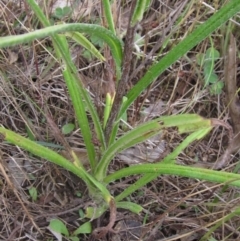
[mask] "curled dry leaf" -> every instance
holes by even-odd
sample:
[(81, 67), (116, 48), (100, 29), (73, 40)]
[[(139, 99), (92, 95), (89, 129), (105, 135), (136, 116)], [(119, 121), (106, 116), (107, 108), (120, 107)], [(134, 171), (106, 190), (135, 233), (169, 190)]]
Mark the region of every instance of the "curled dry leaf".
[(129, 165), (139, 164), (144, 163), (153, 163), (161, 160), (165, 155), (167, 150), (165, 141), (162, 139), (161, 134), (157, 135), (157, 136), (153, 137), (148, 140), (151, 144), (147, 146), (143, 143), (138, 144), (123, 151), (117, 155), (118, 158), (125, 163)]
[(8, 57), (9, 64), (13, 64), (14, 63), (18, 60), (18, 54), (15, 52), (9, 49), (7, 49)]

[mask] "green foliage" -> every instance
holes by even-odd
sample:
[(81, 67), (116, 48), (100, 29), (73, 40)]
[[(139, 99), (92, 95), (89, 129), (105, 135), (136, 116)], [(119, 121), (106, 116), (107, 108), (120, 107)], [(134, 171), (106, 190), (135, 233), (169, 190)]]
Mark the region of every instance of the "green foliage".
[[(104, 60), (101, 53), (96, 48), (92, 49), (93, 44), (82, 35), (82, 33), (88, 34), (102, 41), (109, 46), (116, 68), (115, 74), (117, 81), (121, 82), (123, 54), (123, 44), (120, 38), (116, 36), (109, 1), (104, 1), (104, 9), (110, 31), (100, 25), (76, 23), (51, 26), (48, 20), (34, 0), (25, 0), (45, 28), (28, 33), (14, 36), (0, 37), (0, 48), (31, 42), (33, 40), (50, 36), (52, 40), (56, 57), (62, 65), (62, 71), (76, 115), (76, 120), (80, 128), (86, 148), (91, 169), (89, 172), (72, 151), (73, 161), (68, 160), (51, 149), (37, 143), (34, 139), (30, 140), (0, 126), (0, 133), (5, 140), (18, 146), (36, 155), (60, 166), (80, 177), (85, 183), (92, 198), (98, 207), (87, 207), (86, 217), (93, 219), (98, 217), (110, 207), (112, 202), (118, 208), (128, 209), (135, 213), (140, 213), (143, 208), (134, 203), (121, 201), (158, 176), (165, 174), (196, 178), (213, 182), (226, 183), (240, 187), (240, 175), (236, 174), (186, 166), (182, 166), (175, 164), (176, 157), (189, 145), (194, 141), (204, 137), (213, 127), (212, 121), (193, 114), (182, 114), (175, 116), (165, 116), (140, 125), (127, 132), (117, 139), (113, 138), (117, 133), (119, 122), (135, 99), (166, 69), (240, 10), (240, 4), (238, 0), (231, 1), (222, 8), (174, 47), (160, 60), (153, 64), (133, 88), (128, 92), (126, 96), (122, 96), (122, 105), (115, 120), (110, 140), (107, 144), (104, 129), (108, 127), (107, 122), (115, 96), (108, 96), (108, 105), (105, 112), (104, 123), (101, 122), (91, 98), (79, 78), (77, 69), (72, 60), (66, 36), (71, 37), (78, 44), (83, 46), (97, 58)], [(109, 165), (116, 154), (128, 148), (146, 140), (169, 127), (176, 127), (179, 133), (188, 134), (179, 146), (161, 162), (127, 167), (109, 175), (108, 171)], [(205, 85), (220, 83), (214, 72), (214, 61), (219, 58), (217, 50), (211, 48), (201, 59), (204, 70)], [(108, 189), (108, 184), (122, 177), (139, 174), (143, 175), (137, 182), (131, 185), (116, 197), (113, 197)], [(131, 24), (134, 25), (141, 20), (150, 1), (137, 1), (137, 6), (131, 19)], [(69, 237), (69, 233), (64, 223), (59, 220), (52, 220), (49, 226), (51, 230)], [(90, 119), (92, 122), (99, 142), (101, 154), (99, 159), (92, 141), (92, 132), (90, 128)], [(74, 232), (73, 241), (77, 234), (91, 232), (91, 224), (87, 222)], [(70, 133), (75, 127), (71, 124), (67, 124), (62, 131), (66, 134)], [(221, 88), (221, 83), (214, 87), (214, 93), (218, 93)], [(64, 15), (63, 11), (58, 13), (58, 17)]]
[(57, 219), (52, 219), (49, 224), (48, 229), (59, 239), (57, 240), (62, 240), (61, 236), (63, 235), (69, 239), (73, 241), (79, 241), (79, 239), (77, 236), (77, 235), (82, 234), (87, 234), (92, 232), (92, 227), (90, 222), (86, 222), (78, 227), (72, 234), (70, 234), (66, 226), (61, 220)]
[(104, 15), (105, 15), (107, 22), (109, 28), (112, 33), (116, 34), (115, 32), (115, 28), (113, 18), (113, 14), (112, 16), (110, 1), (108, 0), (104, 0), (102, 1), (103, 5)]
[(216, 81), (216, 82), (212, 84), (210, 88), (210, 92), (212, 95), (216, 95), (221, 94), (224, 86), (224, 82), (222, 81)]
[[(72, 32), (74, 33), (65, 33), (65, 36), (69, 36), (68, 37), (73, 39), (76, 43), (80, 45), (86, 49), (85, 51), (99, 59), (101, 61), (105, 61), (105, 59), (99, 51), (98, 51), (94, 45), (94, 43), (92, 43), (83, 35), (77, 32)], [(94, 38), (93, 36), (92, 38)], [(97, 38), (96, 36), (95, 38)], [(99, 41), (101, 41), (100, 39)], [(95, 44), (96, 46), (96, 43)]]
[[(124, 131), (128, 130), (128, 126), (124, 123), (127, 123), (127, 111), (125, 111), (121, 117), (122, 123), (121, 122), (121, 127)], [(123, 104), (127, 99), (124, 95), (123, 97), (123, 102), (122, 100)]]
[(35, 141), (35, 137), (31, 129), (31, 128), (28, 127), (28, 125), (26, 125), (26, 129), (27, 135), (29, 139)]
[(204, 87), (209, 86), (210, 88), (210, 93), (214, 95), (221, 94), (221, 93), (224, 86), (224, 82), (219, 80), (217, 75), (214, 71), (214, 67), (215, 61), (219, 60), (220, 54), (213, 46), (209, 48), (208, 48), (205, 54), (200, 53), (200, 54), (197, 55), (197, 63), (201, 66), (203, 67), (204, 81)]
[(75, 126), (73, 123), (67, 123), (69, 124), (64, 124), (66, 125), (62, 126), (62, 133), (65, 135), (69, 134), (74, 130)]
[(33, 201), (36, 201), (38, 196), (37, 189), (34, 187), (30, 187), (29, 189), (29, 193)]
[(144, 12), (145, 12), (150, 4), (150, 1), (148, 0), (137, 0), (136, 6), (134, 11), (133, 14), (131, 21), (131, 25), (133, 26), (135, 25), (142, 20)]
[(86, 234), (91, 233), (92, 229), (91, 223), (89, 222), (85, 222), (85, 223), (75, 230), (73, 234), (75, 235), (82, 234)]
[(208, 232), (199, 240), (202, 241), (209, 241), (209, 240), (213, 241), (215, 240), (211, 235), (214, 231), (222, 225), (222, 223), (225, 223), (231, 219), (236, 216), (237, 218), (240, 214), (240, 208), (238, 207), (237, 207), (228, 214), (225, 215), (215, 222), (211, 228), (209, 228)]
[(112, 105), (114, 100), (114, 96), (111, 96), (110, 93), (107, 93), (106, 96), (106, 104), (104, 110), (104, 115), (103, 128), (105, 129), (107, 122), (108, 119), (111, 111)]
[(58, 19), (60, 20), (70, 15), (72, 12), (71, 8), (68, 6), (61, 8), (60, 7), (56, 8), (53, 16)]
[(52, 219), (49, 224), (49, 228), (53, 231), (58, 233), (63, 234), (66, 236), (69, 236), (69, 233), (65, 224), (60, 220), (56, 219)]

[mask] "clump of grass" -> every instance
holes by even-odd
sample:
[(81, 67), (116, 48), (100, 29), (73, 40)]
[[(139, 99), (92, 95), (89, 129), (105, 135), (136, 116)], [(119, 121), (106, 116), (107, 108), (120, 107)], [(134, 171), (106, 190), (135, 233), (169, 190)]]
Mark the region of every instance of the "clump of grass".
[[(127, 198), (160, 175), (167, 174), (201, 179), (213, 182), (227, 183), (231, 185), (240, 186), (239, 175), (221, 171), (215, 171), (203, 168), (176, 165), (177, 156), (187, 147), (207, 134), (218, 122), (209, 119), (205, 119), (197, 115), (183, 114), (160, 117), (141, 124), (126, 132), (122, 132), (120, 138), (118, 135), (120, 131), (119, 126), (121, 119), (128, 109), (157, 78), (163, 72), (207, 36), (240, 10), (240, 6), (235, 0), (222, 8), (202, 25), (197, 28), (184, 39), (173, 47), (168, 38), (169, 50), (164, 57), (160, 58), (156, 55), (156, 59), (149, 66), (147, 72), (142, 74), (131, 89), (127, 91), (126, 87), (132, 78), (131, 67), (138, 62), (133, 55), (135, 38), (138, 25), (149, 6), (149, 1), (132, 1), (129, 16), (129, 20), (124, 43), (117, 33), (113, 13), (108, 1), (102, 1), (102, 9), (107, 21), (102, 23), (104, 27), (98, 24), (60, 24), (52, 26), (49, 20), (34, 1), (28, 0), (29, 5), (44, 28), (20, 35), (4, 37), (0, 39), (0, 47), (2, 48), (25, 43), (50, 36), (56, 60), (49, 70), (54, 68), (55, 63), (59, 64), (67, 89), (62, 84), (51, 86), (52, 90), (56, 94), (55, 98), (44, 99), (45, 103), (50, 104), (50, 107), (43, 104), (32, 101), (32, 120), (36, 115), (35, 110), (40, 110), (41, 115), (37, 115), (38, 122), (46, 122), (52, 130), (53, 137), (46, 139), (38, 134), (40, 127), (32, 125), (31, 120), (22, 109), (16, 108), (19, 113), (24, 116), (27, 138), (17, 134), (18, 129), (11, 131), (1, 126), (0, 131), (4, 140), (14, 144), (33, 154), (58, 165), (80, 177), (85, 184), (90, 197), (94, 201), (96, 209), (89, 205), (86, 209), (85, 218), (95, 219), (101, 216), (106, 210), (110, 210), (110, 220), (107, 226), (95, 230), (94, 234), (99, 237), (113, 231), (117, 208), (123, 208), (135, 213), (139, 213), (145, 209), (133, 201), (123, 201)], [(122, 151), (157, 135), (168, 128), (177, 128), (178, 134), (189, 134), (173, 151), (157, 163), (132, 166), (126, 167), (111, 173), (110, 165), (115, 156)], [(111, 68), (105, 73), (109, 80), (103, 93), (105, 100), (104, 114), (102, 118), (96, 109), (90, 94), (86, 90), (82, 76), (78, 74), (76, 63), (73, 62), (67, 37), (82, 46), (106, 66)], [(65, 135), (69, 135), (71, 131), (61, 133), (53, 119), (57, 119), (58, 113), (71, 113), (72, 117), (67, 117), (67, 124), (75, 120), (80, 129), (83, 142), (82, 148), (88, 160), (84, 161), (66, 140)], [(116, 195), (111, 194), (110, 185), (125, 177), (139, 174), (143, 175), (133, 184), (129, 184), (127, 188)], [(49, 140), (55, 138), (67, 150), (67, 155), (61, 155), (49, 148)], [(107, 46), (102, 46), (104, 54), (92, 44), (84, 34), (88, 34), (104, 42)], [(71, 100), (75, 113), (60, 110), (61, 104), (59, 98), (63, 103)], [(34, 100), (41, 96), (41, 90), (28, 91)], [(141, 56), (148, 57), (145, 53), (138, 52), (137, 57)], [(14, 94), (25, 95), (16, 90), (14, 90)], [(57, 112), (51, 114), (51, 108)], [(90, 127), (94, 125), (94, 132)], [(69, 97), (65, 96), (68, 90)], [(145, 50), (149, 47), (147, 43)]]

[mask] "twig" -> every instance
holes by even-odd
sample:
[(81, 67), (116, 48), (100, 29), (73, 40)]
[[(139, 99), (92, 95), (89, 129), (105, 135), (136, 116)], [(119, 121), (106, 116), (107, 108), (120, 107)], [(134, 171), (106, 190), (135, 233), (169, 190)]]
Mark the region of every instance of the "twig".
[(131, 17), (135, 8), (136, 4), (136, 0), (132, 1), (132, 2), (128, 26), (124, 48), (124, 54), (122, 71), (122, 75), (117, 86), (116, 94), (112, 108), (106, 127), (105, 132), (106, 140), (108, 143), (112, 129), (112, 128), (117, 117), (122, 103), (122, 99), (125, 94), (126, 90), (126, 85), (128, 84), (129, 80), (129, 75), (131, 64), (133, 48), (134, 35), (136, 27), (136, 24), (135, 26), (131, 26)]
[(235, 38), (232, 34), (230, 37), (230, 41), (228, 51), (228, 53), (226, 57), (226, 62), (224, 74), (225, 75), (226, 95), (227, 104), (229, 108), (229, 112), (230, 118), (231, 116), (234, 137), (232, 138), (230, 137), (229, 143), (227, 148), (222, 156), (218, 159), (213, 168), (216, 169), (221, 169), (225, 166), (226, 166), (229, 161), (231, 154), (234, 153), (239, 150), (240, 146), (240, 121), (239, 123), (240, 117), (240, 101), (237, 92), (237, 71), (236, 52), (237, 54), (236, 46), (236, 42)]

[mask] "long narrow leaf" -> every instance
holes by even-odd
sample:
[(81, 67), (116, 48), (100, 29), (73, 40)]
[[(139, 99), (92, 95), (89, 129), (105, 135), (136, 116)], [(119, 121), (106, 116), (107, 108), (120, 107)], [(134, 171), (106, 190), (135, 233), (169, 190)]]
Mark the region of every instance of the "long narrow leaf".
[(41, 9), (35, 0), (26, 0), (26, 1), (30, 6), (31, 8), (34, 12), (39, 20), (43, 25), (43, 26), (47, 27), (45, 26), (49, 26), (51, 25), (49, 21), (46, 17)]
[[(77, 73), (76, 67), (74, 65), (71, 59), (71, 58), (67, 56), (69, 55), (64, 53), (64, 49), (59, 46), (58, 50), (60, 51), (61, 55), (65, 62), (69, 71), (68, 74), (69, 78), (65, 79), (66, 83), (70, 86), (72, 86), (74, 81), (74, 97), (72, 93), (73, 92), (69, 92), (73, 102), (74, 106), (75, 112), (78, 112), (79, 105), (79, 101), (83, 101), (81, 105), (85, 111), (88, 110), (94, 123), (95, 130), (99, 141), (100, 141), (102, 149), (104, 150), (106, 148), (106, 144), (104, 135), (100, 120), (96, 110), (90, 98), (90, 97), (82, 83), (83, 83)], [(87, 114), (82, 112), (82, 113), (77, 115), (77, 119), (80, 126), (80, 127), (84, 124), (86, 128), (82, 131), (84, 131), (83, 134), (84, 141), (88, 141), (89, 142), (85, 142), (89, 155), (93, 157), (92, 155), (94, 152), (92, 141), (92, 139), (88, 139), (91, 137), (90, 125), (85, 123), (82, 123), (82, 120), (87, 121), (88, 119), (86, 115)], [(75, 101), (74, 98), (78, 98), (78, 101)]]
[(78, 32), (72, 32), (74, 33), (66, 32), (65, 35), (66, 36), (73, 39), (76, 42), (90, 52), (90, 53), (101, 61), (105, 61), (105, 59), (102, 55), (95, 47), (85, 36)]
[[(182, 115), (170, 116), (164, 116), (149, 122), (143, 124), (136, 127), (121, 137), (111, 145), (109, 147), (105, 152), (102, 157), (100, 161), (96, 170), (96, 179), (101, 180), (105, 177), (108, 165), (114, 156), (121, 151), (135, 145), (148, 139), (152, 136), (158, 134), (161, 129), (171, 127), (178, 127), (179, 133), (183, 133), (194, 132), (198, 131), (194, 138), (201, 137), (209, 131), (212, 127), (211, 120), (207, 119), (195, 114), (180, 114)], [(191, 140), (188, 139), (188, 142), (190, 142)]]
[(15, 132), (8, 130), (2, 127), (0, 127), (0, 132), (4, 139), (5, 140), (30, 152), (35, 155), (48, 160), (55, 164), (56, 164), (70, 171), (75, 174), (87, 183), (88, 181), (86, 175), (86, 171), (81, 167), (77, 167), (71, 162), (62, 156), (48, 148), (38, 144), (35, 142), (20, 135), (15, 133)]
[(182, 143), (181, 143), (168, 155), (163, 159), (162, 163), (168, 163), (173, 161), (171, 160), (175, 160), (178, 155), (193, 142), (193, 141), (198, 140), (202, 138), (211, 131), (211, 129), (213, 128), (210, 127), (206, 128), (200, 129), (192, 133), (184, 139)]
[[(63, 71), (63, 75), (70, 94), (78, 123), (81, 129), (81, 131), (87, 151), (90, 165), (93, 172), (96, 166), (95, 151), (94, 146), (92, 142), (92, 134), (87, 116), (84, 100), (88, 103), (88, 107), (91, 108), (92, 104), (89, 99), (90, 96), (84, 95), (84, 90), (79, 83), (79, 80), (76, 78), (77, 72), (76, 68), (72, 62), (66, 39), (64, 36), (53, 36), (53, 39), (56, 52), (58, 54), (58, 58), (63, 59), (66, 65)], [(96, 115), (94, 111), (93, 111), (92, 115)]]
[(93, 184), (102, 194), (105, 201), (108, 203), (111, 201), (112, 197), (109, 192), (104, 185), (94, 179), (83, 167), (74, 165), (73, 163), (66, 159), (62, 156), (55, 152), (50, 149), (38, 144), (35, 142), (20, 135), (15, 133), (15, 132), (8, 130), (2, 127), (0, 127), (0, 136), (5, 140), (28, 151), (37, 156), (45, 159), (64, 168), (64, 169), (68, 170), (82, 179), (88, 186), (90, 188), (89, 184)]
[[(70, 90), (70, 95), (73, 102), (74, 107), (79, 125), (81, 127), (83, 136), (86, 146), (90, 163), (93, 171), (95, 166), (95, 152), (91, 137), (91, 131), (89, 127), (88, 120), (85, 112), (83, 110), (86, 103), (89, 111), (93, 120), (98, 139), (100, 140), (102, 148), (105, 149), (105, 140), (102, 128), (97, 113), (93, 104), (90, 99), (90, 96), (86, 92), (78, 77), (76, 68), (71, 59), (71, 57), (67, 43), (66, 39), (62, 36), (55, 35), (52, 37), (55, 50), (58, 58), (63, 59), (68, 67), (65, 71), (65, 77), (69, 76), (65, 80), (67, 85)], [(28, 0), (29, 5), (34, 11), (36, 15), (40, 20), (45, 27), (49, 26), (50, 24), (39, 7), (34, 0)], [(71, 88), (74, 84), (76, 88)], [(85, 103), (82, 102), (85, 101)]]
[[(181, 143), (175, 148), (173, 152), (168, 155), (162, 160), (161, 159), (161, 163), (172, 164), (176, 163), (176, 158), (185, 148), (189, 146), (189, 144), (196, 140), (198, 140), (208, 133), (211, 129), (211, 127), (207, 128), (200, 129), (192, 133), (184, 139), (182, 143)], [(117, 201), (121, 200), (144, 186), (148, 183), (157, 178), (159, 175), (158, 173), (152, 174), (154, 173), (146, 173), (146, 174), (135, 182), (134, 185), (131, 185), (124, 190), (123, 192), (118, 195), (115, 199)]]
[(214, 31), (233, 16), (240, 11), (240, 0), (232, 0), (223, 7), (211, 17), (204, 23), (198, 26), (196, 30), (195, 30), (184, 39), (176, 46), (169, 51), (160, 61), (155, 64), (151, 66), (147, 72), (132, 89), (128, 92), (127, 96), (128, 100), (124, 104), (119, 113), (118, 118), (121, 118), (122, 115), (133, 102), (141, 93), (144, 90), (165, 70), (195, 46), (207, 37)]
[(155, 179), (160, 175), (157, 173), (148, 173), (144, 175), (134, 183), (135, 184), (130, 185), (125, 189), (116, 197), (115, 198), (116, 202), (120, 201), (129, 196), (133, 193), (141, 188)]
[[(212, 128), (211, 124), (211, 120), (205, 119), (200, 116), (193, 114), (185, 114), (183, 115), (169, 116), (158, 118), (163, 121), (164, 127), (169, 127), (178, 126), (179, 133), (186, 133), (190, 131), (194, 131), (189, 136), (185, 138), (183, 142), (179, 144), (179, 146), (175, 148), (175, 150), (162, 160), (161, 163), (166, 163), (171, 164), (175, 163), (175, 158), (191, 143), (196, 140), (198, 140), (207, 134)], [(133, 184), (135, 185), (131, 185), (127, 188), (114, 199), (117, 201), (121, 200), (128, 196), (137, 190), (158, 177), (159, 175), (158, 173), (152, 174), (154, 173), (147, 173)]]
[[(78, 80), (74, 76), (77, 72), (77, 71), (73, 63), (72, 64), (71, 56), (66, 38), (65, 36), (53, 35), (52, 37), (55, 51), (58, 59), (63, 59), (66, 66), (68, 67), (64, 66), (63, 75), (71, 97), (73, 105), (76, 115), (83, 137), (86, 147), (88, 155), (89, 161), (92, 171), (93, 171), (96, 166), (95, 151), (94, 146), (92, 142), (91, 133), (87, 116), (85, 109), (84, 98), (82, 98), (81, 93), (78, 88)], [(32, 7), (36, 14), (42, 22), (45, 27), (49, 26), (49, 23), (47, 19), (44, 19), (45, 17), (38, 5), (34, 4), (33, 0), (28, 1), (31, 2), (30, 6)]]
[(207, 128), (212, 126), (211, 121), (211, 119), (207, 119), (200, 116), (196, 114), (178, 114), (180, 115), (163, 116), (159, 118), (159, 121), (161, 121), (164, 123), (164, 127), (168, 128), (169, 127), (177, 126), (178, 128), (178, 132), (181, 133), (179, 134), (192, 132), (200, 129)]
[(151, 121), (153, 122), (146, 123), (130, 131), (121, 137), (115, 142), (110, 146), (108, 148), (103, 154), (103, 155), (96, 169), (95, 175), (96, 179), (101, 181), (106, 176), (107, 168), (109, 164), (115, 155), (121, 151), (137, 144), (157, 134), (161, 130), (162, 126), (156, 121)]
[(120, 208), (128, 210), (134, 213), (138, 214), (144, 209), (141, 206), (132, 202), (117, 202), (116, 204), (117, 208)]
[(138, 22), (142, 20), (143, 16), (144, 13), (146, 9), (149, 4), (149, 0), (138, 0), (136, 4), (136, 5), (133, 15), (131, 19), (131, 25), (133, 26), (138, 23)]
[[(67, 85), (72, 86), (74, 81), (74, 97), (72, 93), (73, 92), (69, 92), (73, 102), (74, 106), (75, 112), (78, 112), (79, 105), (79, 101), (82, 101), (82, 105), (81, 103), (82, 108), (89, 111), (94, 124), (95, 130), (99, 141), (100, 141), (102, 149), (105, 150), (106, 146), (105, 138), (104, 135), (100, 120), (96, 110), (90, 98), (90, 97), (82, 83), (83, 83), (79, 76), (78, 76), (76, 68), (71, 59), (69, 55), (65, 53), (64, 48), (62, 48), (58, 45), (58, 51), (60, 51), (62, 59), (64, 59), (65, 63), (66, 64), (69, 71), (68, 74), (69, 78), (65, 79)], [(90, 125), (85, 123), (81, 120), (88, 121), (87, 115), (82, 112), (82, 113), (77, 115), (77, 119), (80, 126), (81, 128), (82, 124), (86, 127), (83, 131), (83, 136), (86, 146), (88, 150), (88, 156), (93, 157), (94, 150), (92, 142), (92, 139), (88, 139), (91, 137)], [(59, 39), (59, 36), (55, 36), (54, 39), (58, 38)], [(75, 101), (74, 98), (78, 98), (78, 101)], [(57, 44), (60, 44), (59, 40), (58, 42), (57, 40)], [(92, 163), (94, 162), (92, 159)]]
[(47, 27), (43, 29), (33, 31), (25, 34), (8, 36), (0, 38), (0, 48), (13, 46), (19, 44), (27, 43), (33, 41), (33, 40), (51, 36), (58, 33), (70, 32), (74, 32), (78, 31), (86, 33), (91, 35), (96, 36), (101, 39), (107, 44), (108, 44), (112, 53), (116, 66), (117, 73), (117, 77), (119, 80), (121, 76), (121, 72), (122, 56), (123, 56), (122, 49), (122, 43), (119, 38), (118, 38), (110, 31), (98, 25), (92, 24), (70, 23), (72, 24), (64, 24)]
[(73, 80), (71, 72), (67, 69), (63, 71), (63, 75), (66, 81), (70, 95), (72, 99), (73, 106), (75, 107), (75, 113), (79, 123), (84, 140), (84, 142), (86, 145), (89, 161), (93, 172), (96, 165), (94, 146), (92, 142), (92, 137), (90, 128), (86, 113), (84, 104), (83, 99), (79, 94), (79, 89), (77, 83)]
[(108, 0), (104, 0), (102, 1), (103, 5), (104, 15), (105, 15), (107, 22), (109, 28), (114, 35), (116, 34), (115, 29), (112, 13), (111, 8), (110, 1)]
[(185, 177), (193, 178), (203, 180), (219, 183), (228, 184), (228, 185), (240, 187), (240, 175), (238, 174), (221, 171), (218, 171), (201, 168), (197, 168), (188, 166), (184, 166), (173, 164), (165, 164), (159, 163), (161, 164), (145, 164), (127, 167), (108, 176), (104, 180), (105, 184), (127, 176), (139, 174), (144, 174), (148, 173), (157, 174), (162, 175), (160, 174), (175, 175)]

